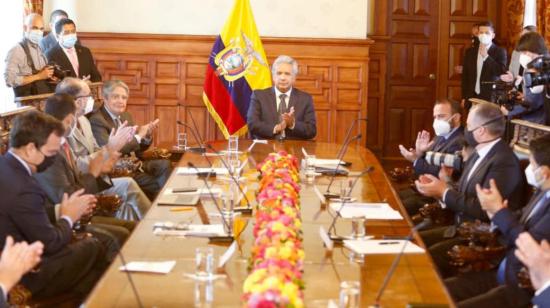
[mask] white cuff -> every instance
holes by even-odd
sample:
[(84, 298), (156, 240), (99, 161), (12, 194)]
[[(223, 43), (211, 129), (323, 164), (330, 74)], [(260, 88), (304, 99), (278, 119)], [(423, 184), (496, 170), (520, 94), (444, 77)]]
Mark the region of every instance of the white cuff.
[(446, 208), (445, 199), (446, 195), (449, 190), (449, 188), (447, 188), (444, 192), (442, 196), (442, 198), (439, 202), (442, 208), (444, 209)]
[(71, 229), (73, 228), (73, 223), (72, 219), (68, 216), (67, 215), (63, 215), (62, 217), (61, 215), (61, 219), (63, 219), (67, 221), (68, 222)]
[(134, 135), (134, 136), (137, 142), (140, 143), (141, 143), (141, 138), (142, 140), (141, 136), (140, 136), (137, 134)]

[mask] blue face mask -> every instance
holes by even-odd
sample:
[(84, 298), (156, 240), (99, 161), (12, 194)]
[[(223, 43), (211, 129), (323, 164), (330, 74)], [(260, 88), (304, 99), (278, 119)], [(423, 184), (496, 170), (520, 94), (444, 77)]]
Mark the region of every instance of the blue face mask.
[(62, 46), (66, 48), (73, 48), (75, 44), (77, 41), (77, 35), (75, 34), (66, 34), (68, 35), (63, 35), (61, 41)]
[(43, 31), (39, 30), (31, 30), (31, 31), (27, 33), (27, 39), (31, 42), (38, 45), (43, 36)]

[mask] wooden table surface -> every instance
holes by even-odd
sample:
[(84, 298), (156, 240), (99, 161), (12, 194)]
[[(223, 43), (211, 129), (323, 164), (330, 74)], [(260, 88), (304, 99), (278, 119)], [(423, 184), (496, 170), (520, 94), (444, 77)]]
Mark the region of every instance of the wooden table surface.
[[(194, 247), (213, 246), (217, 257), (225, 251), (227, 245), (208, 243), (208, 239), (163, 237), (153, 235), (152, 227), (155, 222), (168, 221), (174, 222), (191, 221), (198, 224), (202, 221), (197, 209), (203, 209), (208, 213), (215, 213), (216, 209), (210, 200), (203, 200), (202, 204), (192, 211), (184, 212), (170, 212), (170, 207), (154, 205), (137, 227), (122, 249), (125, 261), (162, 261), (173, 260), (177, 262), (172, 272), (166, 275), (135, 273), (131, 276), (145, 307), (189, 307), (195, 305), (195, 293), (204, 291), (205, 285), (188, 278), (184, 274), (194, 272)], [(304, 274), (306, 307), (326, 307), (329, 300), (337, 300), (341, 281), (356, 280), (361, 282), (361, 307), (371, 305), (395, 255), (374, 255), (366, 256), (362, 265), (352, 260), (348, 249), (336, 246), (332, 254), (328, 257), (319, 235), (320, 226), (328, 227), (332, 219), (330, 213), (321, 209), (320, 202), (314, 193), (313, 186), (302, 183), (301, 199), (305, 257)], [(404, 307), (409, 303), (453, 304), (436, 271), (429, 255), (425, 254), (404, 255), (381, 301), (382, 307)], [(363, 202), (386, 202), (406, 216), (401, 203), (376, 157), (365, 147), (351, 145), (344, 159), (353, 164), (349, 168), (352, 173), (363, 170), (368, 166), (374, 166), (374, 171), (362, 178), (357, 184), (352, 195)], [(211, 286), (214, 299), (211, 307), (242, 307), (241, 295), (243, 282), (247, 275), (248, 258), (252, 241), (253, 218), (244, 218), (250, 221), (243, 232), (241, 248), (224, 267), (228, 277), (214, 281)], [(86, 302), (86, 307), (138, 307), (126, 274), (118, 270), (121, 263), (118, 257), (96, 286)], [(248, 159), (249, 163), (244, 172), (248, 179), (247, 188), (253, 190), (257, 189), (255, 169), (250, 167), (255, 162), (260, 162), (271, 152), (283, 149), (302, 160), (302, 147), (319, 158), (335, 158), (340, 145), (308, 141), (275, 141), (268, 144), (256, 144), (251, 153), (242, 155), (241, 160)], [(367, 221), (367, 233), (375, 236), (392, 235), (406, 235), (410, 230), (410, 223), (407, 218), (401, 221)], [(164, 189), (190, 185), (202, 187), (202, 181), (194, 176), (177, 175), (174, 171)], [(192, 153), (185, 153), (178, 166), (185, 166), (188, 160), (200, 167), (208, 167), (205, 157)], [(339, 220), (336, 226), (340, 234), (350, 234), (350, 221)], [(314, 181), (322, 192), (327, 187), (329, 178), (322, 176)], [(247, 140), (239, 140), (239, 147), (244, 153), (251, 142)], [(222, 150), (226, 148), (226, 141), (211, 142), (215, 148)], [(211, 181), (215, 186), (224, 185), (224, 181), (219, 178)], [(215, 166), (222, 166), (217, 157), (210, 157)], [(341, 178), (337, 178), (332, 189), (336, 191)], [(419, 237), (415, 235), (415, 241), (423, 247)], [(211, 222), (219, 222), (215, 218), (211, 218)]]

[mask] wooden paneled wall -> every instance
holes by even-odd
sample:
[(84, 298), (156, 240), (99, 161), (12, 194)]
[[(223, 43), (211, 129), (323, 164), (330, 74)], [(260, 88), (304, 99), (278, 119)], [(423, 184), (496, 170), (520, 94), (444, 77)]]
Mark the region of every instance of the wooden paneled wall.
[[(169, 147), (175, 143), (178, 128), (176, 123), (177, 119), (189, 123), (191, 115), (197, 123), (201, 134), (207, 140), (221, 139), (223, 136), (209, 115), (202, 101), (202, 87), (208, 58), (215, 38), (211, 36), (122, 34), (111, 33), (78, 33), (83, 45), (91, 49), (104, 80), (113, 79), (120, 79), (126, 82), (131, 90), (129, 102), (129, 109), (140, 124), (160, 117), (161, 124), (155, 139), (158, 146)], [(350, 122), (354, 119), (367, 116), (371, 119), (379, 117), (379, 109), (367, 103), (369, 62), (369, 48), (372, 40), (265, 38), (261, 38), (270, 64), (279, 54), (286, 54), (295, 58), (299, 64), (299, 72), (296, 87), (313, 94), (318, 126), (317, 140), (341, 142)], [(369, 123), (368, 143), (372, 137), (378, 142), (378, 130)], [(362, 123), (357, 130), (367, 137), (367, 126)], [(367, 110), (372, 107), (374, 114)]]

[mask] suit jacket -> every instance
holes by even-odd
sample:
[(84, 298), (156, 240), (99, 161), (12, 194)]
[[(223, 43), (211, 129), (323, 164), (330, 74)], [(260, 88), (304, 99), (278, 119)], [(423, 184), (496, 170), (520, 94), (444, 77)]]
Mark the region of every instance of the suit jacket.
[[(274, 126), (279, 123), (279, 115), (277, 109), (275, 91), (272, 87), (266, 89), (253, 91), (247, 117), (247, 122), (249, 130), (253, 138), (268, 139), (272, 139), (276, 137), (273, 133)], [(294, 106), (295, 114), (295, 125), (294, 129), (286, 128), (285, 133), (287, 139), (313, 139), (316, 135), (316, 119), (312, 96), (296, 88), (292, 88), (291, 94), (287, 104), (287, 110)]]
[[(464, 128), (460, 125), (446, 140), (443, 136), (438, 136), (434, 139), (434, 143), (430, 150), (431, 151), (445, 153), (454, 154), (462, 149), (462, 145), (461, 140), (463, 140)], [(420, 157), (415, 161), (414, 166), (415, 173), (418, 175), (427, 174), (431, 174), (437, 177), (439, 173), (440, 166), (431, 165), (426, 161), (425, 157)]]
[(54, 62), (60, 66), (64, 70), (70, 72), (69, 76), (78, 78), (82, 78), (85, 76), (90, 76), (90, 81), (94, 82), (98, 82), (102, 80), (102, 78), (97, 68), (92, 55), (91, 51), (87, 48), (78, 44), (73, 47), (76, 49), (79, 65), (79, 72), (75, 72), (73, 67), (69, 59), (58, 43), (44, 53), (45, 54), (49, 62)]
[[(478, 96), (475, 92), (475, 88), (477, 73), (477, 59), (479, 46), (472, 46), (466, 50), (463, 60), (463, 67), (461, 89), (462, 87), (462, 98), (466, 100), (473, 97), (478, 97), (491, 102), (492, 84), (480, 84), (480, 93)], [(505, 73), (507, 69), (507, 57), (506, 50), (498, 46), (493, 43), (488, 51), (488, 56), (483, 64), (480, 77), (480, 82), (490, 82), (498, 80), (501, 74)]]
[[(88, 173), (81, 173), (77, 171), (75, 163), (71, 166), (66, 156), (65, 152), (61, 150), (56, 157), (54, 164), (42, 172), (34, 175), (40, 185), (45, 192), (50, 201), (55, 204), (61, 203), (62, 199), (64, 193), (70, 194), (84, 187), (86, 193), (95, 194), (108, 187), (108, 184)], [(72, 162), (76, 162), (76, 157), (71, 153), (71, 158)]]
[[(527, 231), (535, 240), (539, 242), (543, 239), (550, 240), (550, 197), (533, 212), (533, 208), (541, 199), (546, 193), (546, 191), (542, 191), (532, 197), (529, 203), (522, 210), (521, 216), (517, 215), (507, 208), (500, 210), (493, 216), (492, 221), (498, 228), (501, 232), (501, 237), (504, 241), (507, 247), (506, 260), (506, 281), (513, 285), (517, 285), (517, 274), (524, 265), (517, 259), (514, 253), (516, 247), (515, 242), (520, 233)], [(528, 216), (532, 212), (531, 218)]]
[(51, 31), (49, 34), (42, 38), (42, 39), (39, 43), (40, 46), (43, 52), (45, 52), (47, 51), (54, 46), (58, 44), (58, 43), (54, 36), (54, 31)]
[(545, 308), (550, 307), (550, 288), (546, 288), (543, 292), (538, 295), (534, 297), (533, 296), (532, 303), (535, 305), (540, 308)]
[(54, 223), (51, 222), (46, 210), (47, 198), (46, 194), (34, 177), (30, 175), (24, 165), (14, 157), (10, 152), (0, 157), (0, 191), (2, 191), (2, 198), (0, 198), (0, 246), (3, 247), (7, 235), (13, 235), (15, 242), (24, 241), (31, 243), (37, 241), (41, 241), (44, 245), (44, 257), (50, 256), (64, 249), (70, 242), (72, 238), (72, 231), (71, 227), (67, 221), (63, 219), (59, 219)]
[[(114, 121), (111, 116), (105, 108), (105, 106), (102, 107), (90, 115), (89, 119), (93, 134), (99, 146), (103, 146), (108, 143), (109, 136), (112, 129), (116, 126)], [(120, 152), (124, 155), (129, 154), (134, 151), (139, 158), (142, 153), (148, 149), (152, 142), (152, 138), (143, 138), (139, 144), (136, 138), (131, 138), (133, 139), (123, 147)], [(120, 115), (121, 122), (127, 121), (129, 126), (135, 125), (133, 118), (129, 112), (125, 112)]]
[(482, 160), (468, 181), (468, 177), (469, 173), (475, 162), (472, 158), (467, 161), (459, 181), (458, 190), (453, 189), (449, 189), (444, 197), (445, 206), (454, 211), (457, 216), (457, 222), (466, 221), (471, 221), (477, 219), (484, 221), (489, 221), (485, 211), (481, 208), (475, 187), (479, 183), (482, 187), (489, 188), (489, 179), (494, 179), (500, 192), (504, 199), (508, 199), (510, 209), (515, 210), (524, 204), (523, 200), (525, 185), (524, 173), (520, 166), (518, 159), (509, 146), (503, 140), (499, 140), (491, 149)]
[(90, 122), (86, 116), (82, 116), (78, 118), (78, 122), (79, 128), (74, 130), (74, 133), (70, 136), (66, 138), (73, 152), (76, 157), (77, 164), (77, 168), (80, 172), (84, 173), (88, 172), (89, 162), (91, 158), (91, 154), (95, 153), (101, 149), (94, 138)]

